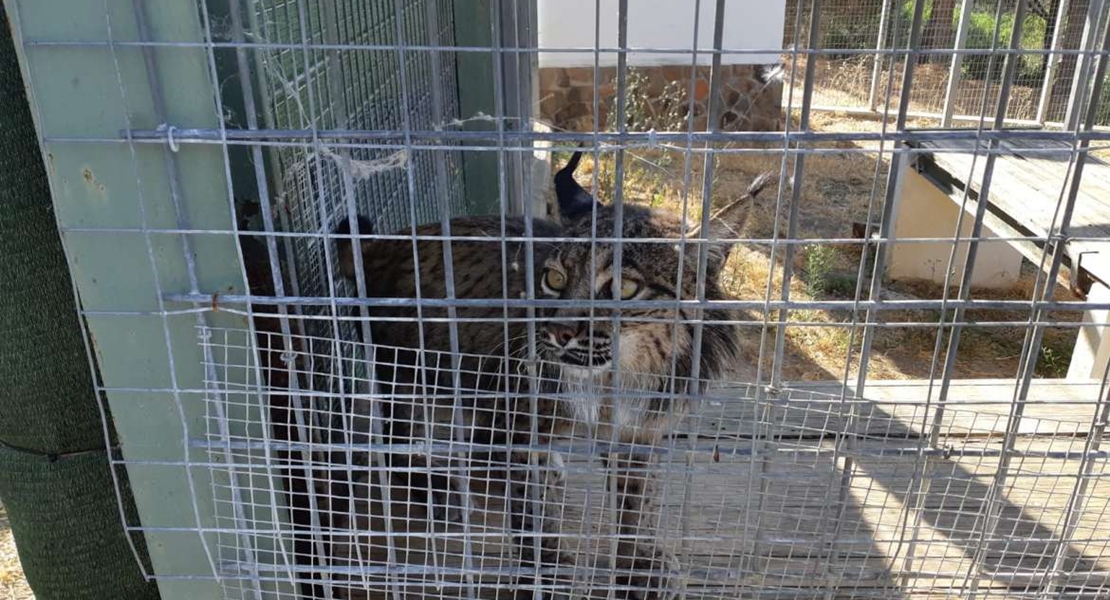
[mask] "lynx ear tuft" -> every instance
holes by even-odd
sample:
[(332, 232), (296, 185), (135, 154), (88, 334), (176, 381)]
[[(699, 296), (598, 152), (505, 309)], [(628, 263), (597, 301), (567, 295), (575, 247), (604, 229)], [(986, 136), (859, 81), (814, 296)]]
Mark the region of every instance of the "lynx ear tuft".
[(582, 156), (582, 151), (576, 151), (566, 165), (555, 174), (554, 179), (555, 189), (561, 217), (564, 222), (570, 222), (590, 213), (599, 204), (594, 197), (590, 194), (575, 180), (574, 175)]

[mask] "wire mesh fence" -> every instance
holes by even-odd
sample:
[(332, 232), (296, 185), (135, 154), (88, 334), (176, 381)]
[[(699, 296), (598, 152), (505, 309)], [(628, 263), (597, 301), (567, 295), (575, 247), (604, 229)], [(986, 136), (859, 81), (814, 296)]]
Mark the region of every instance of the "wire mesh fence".
[[(998, 101), (1003, 60), (990, 50), (1005, 47), (1017, 29), (1022, 53), (1018, 60), (1006, 118), (1020, 124), (1065, 123), (1075, 76), (1076, 52), (1084, 47), (1083, 31), (1090, 11), (1101, 11), (1101, 5), (1083, 1), (1026, 2), (1020, 30), (1013, 26), (1016, 3), (943, 0), (925, 4), (917, 48), (912, 54), (918, 66), (910, 99), (910, 114), (947, 125), (966, 126)], [(870, 2), (823, 2), (817, 39), (822, 53), (810, 56), (817, 61), (814, 106), (832, 110), (894, 112), (899, 86), (897, 74), (903, 70), (907, 54), (882, 52), (908, 48), (915, 3), (877, 0)], [(786, 46), (805, 39), (811, 29), (809, 3), (787, 2)], [(1100, 116), (1098, 125), (1106, 125), (1105, 116)]]
[[(139, 517), (126, 530), (151, 542), (153, 571), (168, 596), (194, 597), (201, 584), (227, 598), (1102, 598), (1110, 594), (1110, 491), (1105, 484), (1110, 266), (1099, 251), (1110, 238), (1110, 174), (1102, 125), (1109, 20), (1104, 2), (1010, 0), (741, 3), (590, 0), (546, 7), (574, 12), (586, 45), (541, 45), (543, 27), (567, 26), (533, 3), (428, 0), (179, 2), (156, 6), (110, 0), (92, 12), (105, 26), (76, 37), (47, 25), (37, 3), (8, 0), (36, 107), (66, 243), (120, 445), (112, 464), (135, 484)], [(71, 70), (91, 60), (102, 95), (126, 106), (96, 129), (57, 110)], [(581, 110), (573, 131), (538, 123), (543, 54), (578, 57), (546, 78)], [(782, 29), (784, 44), (731, 45), (745, 10)], [(753, 114), (781, 87), (772, 131), (755, 131)], [(137, 189), (133, 206), (101, 179), (106, 168)], [(851, 116), (856, 107), (886, 114), (879, 120)]]
[[(920, 385), (875, 386), (867, 399), (828, 382), (761, 392), (749, 383), (721, 381), (701, 397), (701, 405), (675, 432), (677, 439), (655, 446), (614, 443), (583, 430), (535, 445), (479, 442), (484, 432), (469, 422), (460, 441), (447, 428), (382, 444), (371, 441), (369, 404), (377, 400), (396, 410), (390, 427), (431, 423), (419, 411), (447, 411), (455, 400), (491, 410), (508, 395), (525, 395), (533, 362), (465, 355), (461, 372), (447, 353), (322, 340), (330, 351), (317, 362), (348, 362), (349, 373), (368, 365), (396, 372), (393, 380), (375, 379), (368, 371), (328, 386), (300, 391), (302, 397), (331, 397), (337, 409), (304, 410), (299, 443), (289, 443), (258, 430), (259, 418), (287, 389), (256, 391), (286, 366), (255, 364), (254, 338), (249, 330), (203, 330), (200, 336), (218, 358), (206, 403), (207, 435), (199, 444), (209, 450), (216, 472), (214, 496), (224, 504), (218, 546), (230, 597), (237, 598), (271, 580), (295, 580), (318, 585), (325, 597), (418, 597), (499, 596), (535, 574), (515, 561), (520, 531), (509, 523), (516, 492), (504, 483), (538, 477), (546, 531), (577, 559), (546, 567), (531, 585), (556, 597), (599, 597), (667, 576), (693, 597), (730, 598), (746, 593), (794, 596), (829, 588), (846, 597), (911, 597), (919, 593), (956, 593), (973, 587), (986, 596), (1037, 597), (1055, 587), (1076, 598), (1105, 595), (1105, 451), (1091, 451), (1087, 434), (1098, 403), (1057, 396), (1049, 386), (1034, 390), (1011, 447), (1002, 453), (998, 439), (1010, 428), (1009, 403), (969, 386), (953, 394), (945, 412), (937, 412)], [(621, 583), (620, 557), (612, 555), (609, 519), (612, 471), (596, 463), (624, 452), (655, 456), (634, 471), (659, 487), (653, 539), (672, 559)], [(244, 478), (301, 478), (315, 507), (301, 529), (285, 526), (273, 508), (250, 500)], [(282, 553), (263, 562), (256, 559), (251, 545), (264, 535)], [(229, 384), (220, 373), (236, 369), (257, 373), (264, 381)], [(1072, 487), (1089, 484), (1083, 517), (1071, 511)], [(506, 456), (514, 452), (558, 458), (516, 463)], [(1008, 460), (1007, 481), (995, 491), (990, 482)], [(376, 451), (391, 454), (386, 467), (376, 467), (370, 456)], [(426, 385), (410, 385), (418, 362)], [(388, 499), (374, 480), (384, 475), (389, 481)], [(596, 394), (619, 395), (623, 391), (599, 385)], [(492, 387), (481, 382), (495, 373), (505, 378)], [(320, 423), (343, 423), (343, 432), (330, 432)], [(316, 563), (308, 570), (299, 552), (309, 552)], [(856, 440), (845, 449), (834, 442), (840, 436)], [(1069, 408), (1069, 419), (1055, 417), (1062, 404)], [(299, 351), (287, 368), (310, 358)], [(456, 374), (469, 382), (458, 388), (451, 381)], [(368, 392), (374, 386), (388, 390), (379, 397)], [(931, 431), (932, 442), (924, 448), (920, 439)], [(471, 514), (461, 525), (460, 504)], [(558, 388), (558, 378), (539, 383)], [(315, 346), (298, 337), (298, 347)]]

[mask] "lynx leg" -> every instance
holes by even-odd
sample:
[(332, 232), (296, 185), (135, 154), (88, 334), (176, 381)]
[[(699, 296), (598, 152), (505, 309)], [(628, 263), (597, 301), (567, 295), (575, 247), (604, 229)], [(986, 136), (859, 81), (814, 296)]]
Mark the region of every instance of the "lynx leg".
[[(439, 452), (413, 454), (399, 453), (390, 455), (389, 460), (395, 471), (391, 476), (396, 485), (409, 495), (410, 503), (429, 507), (428, 520), (440, 523), (454, 523), (462, 521), (463, 513), (472, 509), (465, 501), (465, 478), (459, 476), (465, 463), (456, 456)], [(436, 405), (433, 400), (395, 400), (386, 405), (387, 437), (392, 443), (408, 444), (422, 442), (430, 444), (451, 439), (454, 432), (449, 416), (450, 409)], [(418, 398), (423, 388), (408, 384), (396, 384), (392, 391), (400, 397)]]
[(658, 509), (655, 505), (656, 487), (655, 457), (651, 454), (635, 454), (613, 453), (605, 457), (608, 474), (609, 489), (616, 489), (618, 541), (616, 567), (620, 572), (616, 579), (618, 585), (632, 588), (617, 591), (616, 597), (640, 600), (661, 600), (673, 598), (678, 594), (671, 573), (678, 569), (677, 561), (658, 543)]
[[(511, 525), (523, 568), (547, 568), (573, 564), (573, 557), (563, 549), (561, 539), (554, 534), (560, 533), (560, 510), (565, 478), (565, 467), (561, 456), (554, 452), (517, 451), (512, 453), (510, 471), (510, 507)], [(549, 587), (561, 583), (560, 588), (569, 588), (571, 583), (563, 576), (552, 574), (538, 577), (524, 576), (517, 581), (522, 588), (539, 585), (545, 586), (542, 592), (529, 589), (520, 589), (517, 598), (551, 598), (566, 597), (557, 588)]]

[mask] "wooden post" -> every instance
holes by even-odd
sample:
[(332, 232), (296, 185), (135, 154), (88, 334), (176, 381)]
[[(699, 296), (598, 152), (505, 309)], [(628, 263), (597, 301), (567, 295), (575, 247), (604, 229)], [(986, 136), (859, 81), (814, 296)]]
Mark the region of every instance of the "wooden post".
[[(1110, 358), (1110, 310), (1100, 309), (1085, 311), (1083, 317), (1084, 326), (1079, 331), (1066, 378), (1079, 380), (1090, 379), (1101, 379), (1106, 370), (1107, 363)], [(1087, 300), (1091, 302), (1110, 302), (1110, 287), (1096, 280), (1088, 293)]]
[[(1083, 104), (1080, 100), (1081, 94), (1090, 86), (1090, 66), (1094, 57), (1087, 54), (1080, 54), (1078, 57), (1070, 91), (1065, 119), (1064, 128), (1070, 130), (1076, 128), (1083, 113)], [(1098, 25), (1104, 4), (1103, 0), (1091, 0), (1086, 17), (1080, 49), (1089, 52), (1095, 50), (1098, 42)]]
[(967, 35), (970, 23), (970, 16), (973, 9), (971, 0), (962, 0), (960, 7), (960, 18), (954, 48), (954, 53), (952, 57), (944, 102), (941, 126), (946, 128), (951, 126), (954, 110), (953, 106), (955, 95), (961, 76), (962, 56), (960, 52), (965, 48)]
[[(1058, 67), (1063, 57), (1057, 54), (1050, 54), (1044, 77), (1035, 120), (1043, 125), (1047, 118), (1047, 112), (1051, 99), (1051, 92), (1054, 85)], [(1058, 10), (1054, 27), (1051, 49), (1054, 53), (1059, 51), (1065, 36), (1065, 23), (1069, 8), (1070, 0), (1063, 0)]]
[[(942, 191), (929, 179), (912, 169), (903, 169), (898, 192), (899, 199), (895, 207), (894, 238), (903, 240), (917, 238), (955, 238), (961, 207), (957, 200)], [(958, 250), (950, 266), (952, 241), (891, 243), (889, 265), (886, 275), (892, 279), (922, 279), (943, 284), (948, 270), (962, 271), (965, 251)], [(1019, 278), (1022, 256), (1011, 244), (1002, 242), (986, 243), (981, 241), (975, 262), (972, 280), (973, 287), (1004, 288), (1015, 284)], [(959, 231), (960, 236), (969, 236), (974, 218), (974, 204), (969, 204)], [(995, 236), (994, 232), (984, 225), (983, 230), (984, 237)], [(959, 245), (967, 245), (967, 240), (960, 240)]]
[(883, 50), (886, 34), (886, 25), (889, 15), (889, 10), (892, 0), (883, 0), (881, 10), (879, 29), (876, 44), (876, 52), (873, 62), (873, 69), (869, 97), (869, 106), (871, 111), (876, 111), (878, 103), (878, 92), (881, 76), (882, 66), (884, 62), (884, 58), (881, 52)]

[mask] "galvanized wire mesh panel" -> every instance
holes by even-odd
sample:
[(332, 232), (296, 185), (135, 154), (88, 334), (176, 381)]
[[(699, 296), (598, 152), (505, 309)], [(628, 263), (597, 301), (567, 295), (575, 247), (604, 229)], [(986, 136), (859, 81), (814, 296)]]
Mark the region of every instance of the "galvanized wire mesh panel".
[[(432, 130), (458, 118), (457, 76), (453, 52), (409, 52), (402, 63), (395, 50), (377, 50), (401, 44), (416, 46), (453, 46), (454, 27), (451, 3), (433, 0), (354, 2), (299, 2), (258, 0), (252, 3), (255, 32), (249, 35), (263, 45), (272, 44), (280, 48), (266, 48), (255, 62), (259, 85), (268, 105), (262, 108), (269, 128), (370, 131), (403, 129)], [(437, 157), (424, 153), (405, 158), (414, 162), (414, 189), (410, 191), (404, 173), (394, 169), (380, 171), (353, 169), (352, 182), (342, 181), (342, 160), (374, 163), (404, 150), (400, 144), (395, 151), (354, 147), (342, 153), (278, 150), (280, 172), (273, 176), (279, 181), (290, 228), (295, 231), (328, 230), (345, 211), (345, 193), (353, 194), (358, 212), (374, 215), (376, 225), (383, 230), (396, 230), (408, 224), (413, 209), (420, 224), (438, 218), (438, 203), (446, 204), (453, 216), (464, 212), (458, 154), (444, 153)], [(305, 283), (320, 281), (319, 270), (306, 275)], [(317, 226), (322, 209), (331, 221)], [(436, 161), (448, 162), (438, 174)], [(305, 256), (320, 256), (322, 252), (305, 251)], [(404, 96), (400, 78), (406, 78)]]
[[(401, 56), (389, 48), (401, 45), (447, 47), (454, 45), (453, 4), (440, 0), (314, 2), (255, 0), (250, 3), (249, 30), (240, 36), (260, 46), (253, 60), (265, 128), (276, 130), (346, 131), (429, 130), (441, 128), (458, 118), (458, 76), (453, 52), (414, 52)], [(289, 232), (329, 232), (352, 211), (369, 216), (376, 230), (388, 231), (436, 220), (442, 208), (450, 217), (465, 214), (460, 154), (456, 152), (410, 152), (403, 144), (374, 148), (358, 147), (358, 138), (348, 138), (337, 144), (320, 142), (317, 132), (304, 146), (272, 148), (273, 205), (279, 227)], [(348, 289), (344, 280), (329, 288), (327, 275), (339, 269), (337, 263), (325, 264), (328, 255), (321, 238), (297, 237), (288, 239), (287, 269), (294, 294), (323, 295)], [(334, 327), (326, 322), (308, 323), (306, 332), (334, 334), (349, 339), (355, 335), (355, 326)], [(331, 368), (324, 362), (317, 366), (325, 372)]]
[[(105, 11), (105, 41), (37, 30), (22, 44), (32, 66), (49, 66), (58, 47), (105, 53), (110, 91), (140, 93), (136, 106), (187, 91), (158, 87), (180, 52), (207, 68), (213, 107), (200, 118), (163, 110), (123, 115), (93, 134), (57, 115), (41, 129), (47, 148), (115, 148), (115, 171), (135, 175), (135, 213), (96, 220), (111, 208), (93, 151), (59, 167), (60, 216), (97, 348), (124, 347), (135, 362), (114, 361), (99, 386), (130, 421), (113, 465), (150, 484), (176, 485), (176, 521), (159, 521), (157, 494), (137, 494), (145, 511), (128, 531), (199, 548), (193, 561), (156, 560), (161, 582), (207, 583), (226, 597), (398, 598), (928, 598), (933, 597), (1102, 598), (1110, 591), (1106, 433), (1110, 292), (1110, 168), (1100, 123), (1108, 57), (1104, 7), (1060, 3), (1056, 15), (1085, 15), (1079, 42), (1058, 27), (1059, 74), (1071, 69), (1063, 123), (1030, 128), (1028, 95), (1043, 64), (1048, 5), (1031, 0), (783, 3), (552, 0), (592, 43), (540, 48), (534, 30), (568, 21), (520, 2), (257, 0), (220, 19), (199, 2), (200, 36), (179, 38), (152, 27), (122, 28), (119, 5)], [(540, 53), (576, 55), (543, 77), (587, 115), (585, 132), (546, 128), (530, 119), (538, 103), (527, 75)], [(464, 168), (483, 161), (494, 166), (485, 194), (496, 199), (497, 214), (462, 219)], [(962, 5), (979, 32), (989, 20), (997, 39), (968, 38), (957, 84), (943, 22)], [(524, 168), (551, 179), (532, 158), (554, 147), (555, 168), (582, 151), (555, 181), (551, 215), (539, 215)], [(130, 260), (135, 247), (148, 257), (150, 276), (117, 303), (98, 283)], [(210, 175), (230, 197), (241, 188), (242, 169), (258, 190), (262, 224), (241, 231), (243, 198), (212, 207)], [(727, 34), (755, 10), (776, 28), (765, 48), (729, 47)], [(32, 86), (47, 111), (73, 79)], [(822, 104), (880, 110), (882, 120), (818, 111)], [(766, 109), (765, 92), (782, 87), (784, 105), (760, 120), (743, 113)], [(462, 112), (464, 88), (487, 95), (489, 110)], [(723, 130), (756, 121), (784, 126), (774, 131)], [(171, 406), (145, 431), (138, 416)], [(780, 55), (787, 69), (744, 63)], [(1045, 121), (1055, 118), (1059, 98), (1049, 89)], [(460, 67), (479, 62), (490, 68), (481, 78)], [(135, 64), (152, 65), (146, 79), (129, 71)], [(1032, 37), (1001, 35), (1027, 25)], [(241, 110), (224, 101), (242, 91)], [(112, 253), (121, 235), (134, 244)]]
[[(968, 387), (953, 394), (946, 411), (938, 412), (922, 386), (876, 386), (864, 397), (827, 383), (762, 391), (746, 383), (719, 381), (705, 394), (701, 408), (677, 429), (678, 439), (642, 450), (657, 455), (658, 465), (639, 474), (659, 485), (657, 540), (675, 560), (667, 566), (690, 598), (805, 596), (831, 588), (844, 598), (887, 598), (977, 590), (987, 597), (1038, 597), (1055, 588), (1072, 598), (1098, 598), (1110, 592), (1106, 505), (1110, 500), (1104, 451), (1092, 453), (1086, 436), (1096, 404), (1068, 402), (1069, 418), (1053, 417), (1052, 391), (1029, 407), (1003, 452), (999, 437), (1010, 428), (1008, 404)], [(332, 416), (303, 411), (310, 442), (291, 445), (249, 420), (252, 411), (289, 393), (267, 385), (266, 371), (253, 362), (255, 340), (248, 330), (204, 330), (201, 337), (217, 359), (206, 405), (208, 431), (197, 443), (209, 450), (217, 473), (215, 498), (236, 497), (218, 543), (231, 598), (271, 578), (319, 585), (329, 597), (497, 597), (527, 580), (528, 566), (518, 558), (508, 516), (511, 497), (501, 469), (533, 470), (540, 480), (558, 475), (542, 489), (547, 518), (558, 524), (550, 531), (577, 560), (553, 568), (545, 589), (556, 597), (603, 597), (615, 589), (609, 544), (616, 532), (607, 498), (605, 458), (614, 447), (583, 432), (521, 449), (561, 455), (557, 463), (515, 465), (469, 452), (473, 429), (453, 448), (454, 432), (442, 432), (381, 447), (369, 439), (368, 405), (376, 400), (396, 409), (407, 402), (449, 405), (460, 394), (468, 405), (482, 405), (480, 399), (527, 394), (529, 365), (520, 360), (489, 367), (498, 357), (476, 357), (463, 372), (452, 372), (452, 356), (432, 351), (420, 354), (429, 386), (379, 397), (369, 393), (371, 378), (347, 374), (342, 383), (300, 391), (302, 397), (334, 396), (346, 433), (362, 432), (343, 445), (307, 424), (337, 422)], [(284, 526), (270, 507), (250, 501), (250, 481), (289, 478), (308, 480), (316, 520), (300, 529)], [(372, 382), (390, 389), (412, 358), (398, 358), (391, 348), (324, 340), (330, 352), (316, 362), (361, 362), (375, 355), (391, 362), (372, 366), (398, 369), (395, 381)], [(445, 496), (427, 496), (431, 472), (456, 481), (454, 502), (468, 502), (468, 520), (444, 510)], [(450, 383), (456, 374), (469, 381), (483, 371), (507, 373), (507, 387), (496, 393), (484, 386), (456, 388)], [(255, 557), (245, 536), (267, 536), (283, 556)], [(261, 374), (263, 381), (229, 386), (221, 375), (237, 368)], [(368, 456), (377, 449), (392, 454), (385, 480)], [(1075, 486), (1086, 487), (1082, 508), (1073, 504)], [(992, 484), (1001, 468), (1010, 476), (999, 488)], [(305, 570), (300, 552), (310, 552), (315, 566)], [(924, 449), (918, 440), (931, 436), (934, 441)], [(305, 353), (297, 353), (296, 364), (307, 364)], [(483, 453), (508, 447), (482, 446)], [(233, 510), (250, 515), (230, 519)], [(598, 394), (622, 393), (600, 387)], [(300, 347), (317, 347), (298, 338)]]

